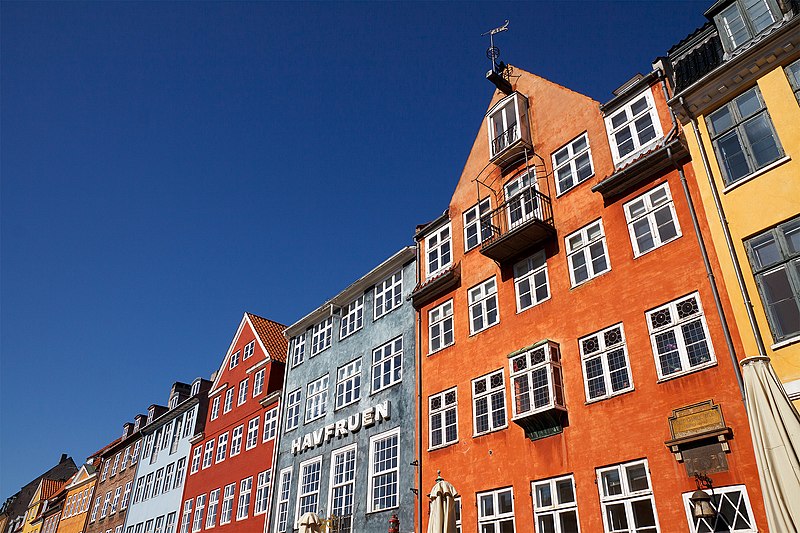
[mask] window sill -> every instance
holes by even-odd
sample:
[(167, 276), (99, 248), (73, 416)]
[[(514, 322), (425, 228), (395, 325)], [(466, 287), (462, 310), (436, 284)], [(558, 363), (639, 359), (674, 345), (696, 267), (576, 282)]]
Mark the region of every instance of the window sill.
[(674, 237), (668, 240), (663, 242), (656, 246), (644, 252), (638, 252), (640, 253), (635, 252), (633, 258), (635, 260), (644, 256), (659, 249), (668, 244), (677, 240), (682, 237), (682, 232), (679, 230), (678, 234)]
[(469, 336), (472, 337), (481, 333), (499, 324), (499, 319), (496, 323), (489, 325), (485, 327), (480, 330), (473, 332), (471, 332)]
[(552, 293), (545, 298), (538, 302), (530, 306), (523, 309), (517, 309), (516, 314), (518, 315), (534, 308), (548, 301), (552, 298)]
[(444, 444), (439, 446), (433, 447), (429, 447), (426, 451), (431, 452), (448, 448), (458, 443), (460, 441), (453, 441), (455, 442)]
[(800, 335), (796, 335), (786, 339), (773, 344), (770, 348), (773, 350), (777, 350), (788, 346), (796, 343), (800, 343)]
[(791, 160), (791, 156), (785, 156), (751, 174), (732, 183), (723, 188), (722, 192), (725, 194), (750, 181), (758, 177)]
[(429, 353), (428, 352), (427, 357), (429, 357), (438, 354), (455, 345), (455, 342), (452, 343)]
[(475, 439), (495, 433), (509, 428), (508, 424), (505, 425), (488, 431), (487, 431), (479, 433), (474, 433), (472, 436), (473, 439)]
[[(557, 192), (556, 198), (560, 198), (572, 191), (576, 189), (581, 185), (585, 183), (589, 180), (595, 177), (595, 173), (593, 171), (592, 174), (580, 181), (571, 187), (561, 192)], [(558, 187), (556, 184), (556, 190)], [(554, 172), (555, 175), (555, 169)]]
[(661, 383), (669, 381), (689, 375), (717, 366), (718, 364), (716, 360), (699, 366), (687, 371), (678, 373), (657, 379), (657, 383)]
[(569, 290), (574, 290), (579, 288), (585, 285), (589, 282), (611, 271), (610, 267), (609, 269), (593, 276), (575, 285), (571, 285)]
[(605, 401), (610, 400), (623, 395), (634, 391), (635, 390), (632, 386), (631, 388), (621, 391), (616, 392), (610, 395), (605, 396), (600, 398), (595, 398), (590, 400), (586, 400), (583, 405), (589, 405), (594, 404)]

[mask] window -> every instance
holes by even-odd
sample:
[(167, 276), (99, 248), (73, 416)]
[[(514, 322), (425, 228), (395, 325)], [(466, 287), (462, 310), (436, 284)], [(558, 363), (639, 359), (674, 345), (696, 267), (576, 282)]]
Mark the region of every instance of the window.
[(521, 131), (518, 119), (525, 114), (520, 112), (520, 107), (525, 108), (525, 102), (516, 92), (506, 99), (502, 100), (489, 112), (487, 122), (489, 135), (490, 151), (490, 159), (499, 155), (521, 138)]
[[(94, 521), (96, 518), (97, 512), (101, 502), (101, 497), (98, 496), (95, 501), (95, 503), (92, 509), (91, 515), (90, 517), (90, 521)], [(137, 483), (137, 490), (141, 484), (142, 481), (143, 483), (143, 479), (140, 479)], [(138, 494), (138, 489), (137, 492)]]
[(135, 443), (130, 462), (131, 465), (135, 463), (138, 459), (139, 452), (141, 443), (141, 439)]
[(296, 366), (302, 363), (304, 359), (305, 347), (305, 334), (300, 335), (292, 338), (291, 343), (291, 347), (290, 351), (291, 355), (291, 361), (292, 367)]
[(549, 342), (520, 353), (509, 359), (511, 381), (513, 388), (513, 417), (518, 418), (523, 418), (536, 413), (555, 408), (564, 408), (563, 386), (560, 359), (560, 351), (557, 344)]
[(257, 486), (254, 510), (254, 515), (257, 515), (265, 513), (267, 509), (268, 499), (268, 492), (270, 480), (270, 470), (268, 470), (259, 473), (257, 479)]
[(234, 429), (232, 433), (231, 446), (230, 456), (232, 457), (238, 455), (241, 451), (242, 439), (244, 426), (240, 425)]
[(164, 436), (161, 442), (161, 449), (165, 449), (170, 444), (172, 437), (172, 433), (174, 428), (172, 423), (168, 423), (165, 428)]
[(426, 262), (426, 268), (427, 279), (431, 278), (441, 271), (450, 266), (452, 262), (451, 229), (450, 222), (442, 226), (425, 238)]
[(301, 463), (299, 469), (299, 483), (297, 499), (297, 505), (296, 520), (307, 512), (318, 513), (321, 467), (321, 457), (318, 457)]
[(298, 389), (289, 393), (287, 398), (286, 427), (285, 431), (287, 432), (298, 427), (300, 415), (301, 389)]
[(783, 151), (758, 87), (754, 87), (707, 116), (707, 125), (722, 173), (725, 184), (730, 185), (777, 160), (783, 156)]
[(313, 357), (331, 346), (332, 329), (333, 317), (328, 317), (328, 318), (313, 326), (311, 330), (312, 335), (311, 344), (311, 351), (310, 356)]
[(242, 405), (247, 400), (248, 385), (249, 377), (240, 382), (238, 392), (237, 406)]
[(374, 512), (394, 508), (398, 506), (399, 483), (398, 479), (399, 451), (399, 428), (370, 438), (370, 454), (368, 500), (368, 512)]
[(170, 454), (174, 453), (177, 451), (182, 429), (183, 419), (184, 418), (180, 417), (175, 420), (175, 428), (170, 449)]
[(482, 242), (488, 239), (492, 236), (491, 216), (491, 205), (490, 198), (487, 197), (463, 213), (465, 252), (470, 250)]
[(549, 287), (549, 282), (546, 261), (545, 251), (541, 251), (517, 263), (513, 266), (517, 312), (521, 312), (530, 308), (550, 298)]
[(189, 499), (184, 502), (184, 509), (181, 524), (181, 533), (188, 533), (189, 529), (189, 523), (191, 519), (192, 514), (192, 510), (193, 500)]
[(655, 106), (651, 89), (649, 88), (640, 95), (636, 97), (620, 109), (605, 117), (605, 124), (615, 165), (619, 166), (662, 137), (662, 131)]
[(154, 474), (155, 473), (151, 472), (145, 478), (145, 482), (143, 492), (143, 501), (151, 497), (151, 491)]
[(120, 505), (120, 509), (123, 510), (127, 508), (133, 484), (133, 481), (128, 481), (125, 486), (122, 498)]
[(345, 338), (363, 327), (364, 297), (363, 295), (353, 301), (342, 309), (342, 316), (340, 322), (340, 340)]
[(606, 240), (602, 220), (598, 220), (565, 237), (566, 247), (570, 269), (571, 286), (574, 287), (610, 270)]
[(327, 374), (307, 385), (307, 392), (305, 414), (305, 423), (324, 416), (327, 411), (327, 404), (329, 377)]
[(160, 450), (164, 435), (164, 428), (159, 428), (154, 435), (153, 440), (152, 454), (150, 457), (150, 465), (156, 462), (159, 451)]
[(163, 492), (167, 492), (173, 488), (172, 484), (173, 480), (173, 472), (175, 468), (175, 463), (171, 463), (167, 465), (165, 472)]
[(236, 520), (239, 521), (247, 518), (249, 514), (253, 479), (252, 477), (244, 478), (240, 483), (240, 491), (237, 508)]
[(453, 300), (452, 299), (430, 310), (428, 315), (429, 331), (429, 355), (455, 343), (454, 341)]
[(511, 487), (477, 494), (478, 512), (478, 525), (481, 533), (515, 533), (515, 528), (513, 498), (513, 489)]
[(505, 384), (503, 370), (500, 369), (485, 376), (472, 380), (474, 427), (474, 434), (479, 435), (507, 427), (507, 422), (505, 406)]
[(177, 512), (173, 512), (166, 515), (166, 522), (164, 530), (164, 533), (173, 533), (177, 516)]
[(656, 365), (659, 378), (674, 377), (715, 363), (715, 357), (709, 339), (709, 335), (698, 293), (669, 303), (646, 313), (651, 342), (656, 359)]
[(499, 323), (499, 314), (497, 296), (497, 288), (495, 278), (492, 278), (470, 289), (468, 294), (468, 298), (470, 313), (470, 331), (472, 335)]
[(542, 533), (579, 533), (579, 525), (573, 475), (569, 475), (553, 479), (533, 482), (532, 487), (536, 531)]
[(131, 447), (129, 446), (125, 448), (125, 449), (120, 467), (120, 471), (125, 470), (127, 466), (130, 457)]
[(461, 514), (461, 498), (462, 497), (458, 496), (454, 498), (455, 511), (456, 533), (462, 533)]
[(253, 448), (257, 445), (260, 416), (252, 419), (248, 422), (248, 429), (247, 433), (245, 449), (249, 450)]
[(197, 446), (193, 452), (192, 460), (190, 472), (192, 474), (196, 473), (200, 467), (200, 463), (202, 452), (202, 446)]
[(541, 218), (539, 211), (535, 170), (531, 168), (518, 175), (504, 186), (509, 230), (513, 230), (516, 227), (523, 224), (534, 217)]
[(746, 241), (745, 245), (774, 340), (780, 341), (800, 334), (800, 218), (795, 218)]
[(342, 533), (349, 533), (352, 529), (352, 518), (354, 502), (355, 476), (355, 471), (357, 449), (355, 444), (332, 452), (331, 462), (330, 485), (329, 504), (330, 514), (338, 517), (338, 531)]
[[(156, 471), (155, 475), (153, 491), (152, 497), (156, 497), (161, 493), (162, 489), (162, 485), (164, 472), (164, 468), (161, 468)], [(115, 507), (112, 503), (112, 512)], [(117, 495), (115, 493), (115, 500)]]
[(102, 481), (101, 482), (106, 480), (110, 464), (110, 460), (108, 458), (104, 463), (104, 465), (100, 481)]
[(558, 195), (562, 194), (589, 178), (594, 174), (593, 166), (587, 133), (585, 132), (577, 138), (559, 150), (552, 154), (552, 159)]
[(263, 388), (265, 376), (265, 369), (262, 369), (255, 373), (254, 378), (254, 383), (252, 396), (255, 398), (263, 392)]
[(429, 448), (433, 449), (446, 446), (454, 443), (458, 441), (457, 419), (457, 387), (429, 396)]
[(263, 442), (274, 439), (276, 436), (277, 431), (278, 415), (278, 408), (276, 407), (269, 410), (265, 413), (264, 421)]
[(186, 416), (186, 421), (184, 429), (184, 433), (183, 436), (186, 437), (193, 433), (193, 429), (194, 419), (198, 408), (194, 407), (187, 412), (185, 416)]
[(781, 18), (779, 8), (770, 0), (743, 0), (735, 2), (715, 16), (715, 22), (726, 50), (730, 52), (749, 41), (755, 36), (759, 34)]
[(215, 464), (223, 462), (226, 458), (228, 441), (229, 435), (227, 431), (223, 434), (219, 435), (217, 445), (217, 449), (216, 453)]
[(224, 491), (222, 504), (220, 518), (220, 525), (230, 523), (232, 518), (232, 509), (236, 483), (232, 483), (225, 486)]
[(245, 360), (252, 356), (254, 352), (255, 340), (252, 340), (244, 347), (243, 352), (243, 360)]
[(398, 337), (373, 350), (372, 363), (372, 394), (401, 381), (402, 377), (402, 368), (403, 346), (402, 337)]
[(240, 358), (240, 351), (236, 351), (231, 357), (229, 365), (229, 369), (233, 369), (234, 368), (238, 365)]
[(233, 396), (234, 390), (230, 387), (225, 394), (225, 400), (224, 404), (223, 413), (227, 413), (231, 411), (233, 402)]
[(209, 495), (209, 503), (207, 516), (206, 521), (205, 528), (208, 529), (212, 528), (216, 526), (217, 515), (219, 502), (220, 493), (220, 489), (218, 488), (211, 491)]
[(590, 335), (586, 336), (578, 340), (582, 361), (586, 397), (587, 401), (602, 399), (633, 390), (627, 348), (622, 324), (620, 323)]
[(202, 528), (202, 522), (205, 509), (206, 497), (208, 497), (205, 494), (197, 496), (195, 504), (195, 509), (193, 521), (192, 526), (192, 532), (199, 532)]
[(361, 381), (361, 357), (337, 369), (336, 397), (335, 398), (335, 410), (357, 401), (360, 397)]
[(402, 304), (402, 271), (399, 271), (394, 274), (377, 285), (374, 290), (374, 319), (376, 320), (398, 307)]
[(630, 236), (635, 257), (659, 247), (681, 236), (681, 233), (668, 183), (665, 183), (625, 204), (624, 208)]
[[(153, 533), (154, 521), (154, 519), (150, 519), (145, 522), (144, 529), (144, 533)], [(106, 533), (110, 533), (109, 529)]]
[(278, 533), (285, 533), (287, 530), (288, 514), (290, 493), (292, 472), (292, 468), (290, 467), (280, 472), (280, 480), (278, 490), (278, 495), (277, 518), (276, 520)]
[[(134, 503), (138, 503), (138, 502), (142, 501), (142, 495), (144, 484), (144, 479), (145, 478), (141, 477), (136, 480), (136, 486), (134, 494)], [(95, 508), (93, 512), (96, 511), (97, 506), (100, 502), (100, 498), (98, 497), (95, 504)]]
[(648, 466), (646, 459), (617, 465), (607, 468), (597, 469), (597, 480), (603, 513), (604, 528), (607, 533), (627, 531), (634, 531), (638, 533), (657, 533), (659, 529)]
[(800, 104), (800, 60), (796, 60), (785, 68), (786, 74), (796, 98)]
[[(156, 518), (155, 523), (154, 533), (163, 533), (163, 529), (165, 517), (163, 515)], [(115, 533), (121, 533), (123, 526), (120, 525), (115, 528)], [(106, 533), (110, 533), (110, 530), (106, 532)]]
[(184, 479), (186, 464), (186, 458), (182, 458), (177, 461), (175, 477), (175, 482), (173, 488), (176, 489), (182, 487)]
[(202, 468), (205, 469), (211, 466), (214, 455), (214, 438), (205, 443), (205, 448), (203, 454)]
[(716, 512), (715, 516), (709, 519), (693, 518), (693, 505), (690, 500), (692, 492), (683, 493), (683, 501), (692, 533), (700, 533), (705, 531), (739, 533), (756, 533), (758, 529), (755, 522), (745, 485), (714, 487), (711, 496), (711, 505)]
[(111, 470), (110, 476), (112, 476), (112, 477), (116, 475), (120, 460), (121, 452), (116, 454)]

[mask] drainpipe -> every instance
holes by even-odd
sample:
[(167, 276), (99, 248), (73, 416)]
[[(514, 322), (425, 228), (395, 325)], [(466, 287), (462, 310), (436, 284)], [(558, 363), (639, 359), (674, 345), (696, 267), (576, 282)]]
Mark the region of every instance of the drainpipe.
[[(417, 311), (417, 338), (415, 343), (418, 356), (417, 359), (417, 370), (418, 374), (417, 385), (417, 390), (418, 412), (417, 417), (418, 451), (417, 463), (418, 473), (418, 487), (416, 495), (418, 502), (418, 533), (423, 532), (423, 467), (423, 437), (421, 429), (423, 417), (422, 388), (422, 362), (423, 352), (421, 340), (422, 338), (422, 331), (421, 312)], [(416, 249), (416, 259), (417, 279), (421, 281), (421, 267), (419, 242), (417, 242)]]
[(291, 361), (291, 338), (287, 345), (287, 352), (281, 393), (278, 406), (277, 427), (277, 432), (276, 437), (273, 443), (272, 464), (271, 469), (272, 473), (268, 491), (268, 502), (263, 531), (266, 533), (270, 532), (270, 522), (272, 518), (271, 510), (273, 506), (268, 504), (272, 502), (273, 492), (276, 498), (280, 487), (275, 487), (280, 481), (280, 470), (277, 469), (278, 466), (277, 461), (283, 433), (283, 419), (282, 415), (285, 410), (286, 400), (288, 392), (287, 382)]

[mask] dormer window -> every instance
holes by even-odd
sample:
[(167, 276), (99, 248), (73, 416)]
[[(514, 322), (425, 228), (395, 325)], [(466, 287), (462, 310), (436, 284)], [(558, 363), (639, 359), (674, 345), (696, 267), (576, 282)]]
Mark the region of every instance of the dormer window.
[(727, 53), (731, 52), (761, 33), (780, 19), (780, 10), (773, 0), (737, 0), (715, 16), (715, 22)]
[(626, 105), (606, 116), (605, 121), (615, 165), (618, 167), (627, 162), (662, 137), (662, 131), (655, 106), (652, 91), (650, 88), (630, 100)]
[(487, 116), (490, 151), (490, 159), (493, 160), (513, 147), (518, 146), (521, 140), (529, 145), (529, 134), (527, 126), (527, 101), (518, 93), (513, 93), (493, 107)]
[(155, 411), (155, 407), (151, 407), (148, 412), (147, 423), (149, 424), (153, 419)]
[(425, 245), (427, 261), (427, 278), (431, 278), (452, 264), (451, 227), (450, 222), (440, 227), (425, 239)]
[(174, 409), (177, 405), (178, 404), (179, 396), (176, 394), (170, 398), (169, 405), (169, 409)]
[(190, 395), (194, 396), (198, 394), (200, 390), (201, 380), (197, 379), (192, 385)]

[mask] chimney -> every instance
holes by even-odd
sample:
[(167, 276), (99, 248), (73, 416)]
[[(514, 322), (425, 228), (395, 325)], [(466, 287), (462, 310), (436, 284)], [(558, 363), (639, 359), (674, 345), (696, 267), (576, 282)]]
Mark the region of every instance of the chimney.
[(68, 459), (68, 455), (66, 453), (62, 453), (59, 462), (59, 464), (64, 462)]

